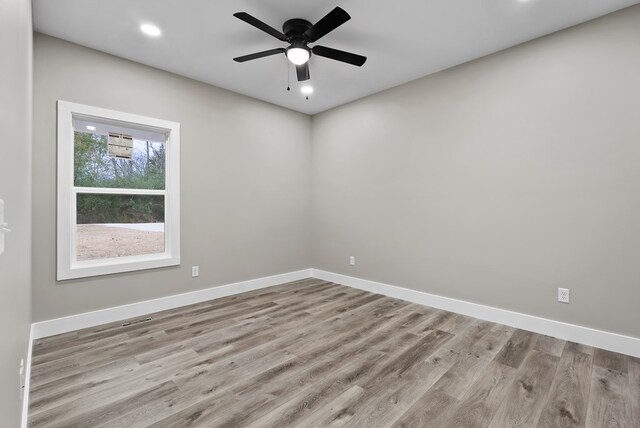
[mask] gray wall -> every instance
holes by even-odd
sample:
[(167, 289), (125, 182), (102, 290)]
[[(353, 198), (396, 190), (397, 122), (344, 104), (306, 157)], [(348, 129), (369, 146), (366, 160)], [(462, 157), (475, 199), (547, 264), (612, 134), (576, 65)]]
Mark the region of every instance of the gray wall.
[(0, 199), (5, 200), (5, 219), (13, 231), (5, 236), (6, 251), (0, 257), (0, 384), (0, 425), (8, 427), (19, 427), (21, 408), (19, 393), (18, 373), (20, 358), (26, 359), (31, 318), (31, 269), (30, 254), (31, 232), (30, 166), (31, 146), (31, 86), (32, 52), (31, 1), (27, 0), (9, 0), (0, 2), (0, 127), (3, 136), (0, 145)]
[[(312, 266), (422, 291), (639, 337), (640, 262), (640, 111), (640, 5), (597, 20), (422, 79), (310, 118), (232, 93), (42, 35), (35, 35), (33, 232), (34, 318), (38, 321)], [(55, 283), (55, 102), (57, 98), (182, 122), (182, 267)], [(573, 302), (567, 306), (556, 302), (557, 287), (571, 288)], [(201, 278), (190, 279), (190, 265), (201, 265)], [(357, 256), (357, 266), (348, 266), (348, 256)]]
[[(310, 264), (309, 240), (310, 120), (308, 116), (277, 107), (223, 90), (36, 33), (34, 49), (34, 67), (33, 234), (34, 322), (275, 274), (308, 268)], [(181, 266), (79, 280), (55, 282), (56, 192), (56, 103), (59, 99), (181, 122)], [(200, 265), (200, 277), (191, 279), (191, 265)]]
[[(312, 118), (312, 163), (313, 267), (450, 297), (640, 337), (640, 100), (640, 5), (369, 97)], [(571, 288), (571, 305), (557, 303), (557, 287)], [(349, 255), (356, 256), (357, 266), (348, 266)]]

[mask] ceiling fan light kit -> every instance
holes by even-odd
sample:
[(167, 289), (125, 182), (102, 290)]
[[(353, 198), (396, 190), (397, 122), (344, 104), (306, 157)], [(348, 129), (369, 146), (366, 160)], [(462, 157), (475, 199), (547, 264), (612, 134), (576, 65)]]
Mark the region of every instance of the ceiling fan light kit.
[(287, 20), (283, 25), (283, 33), (245, 12), (237, 12), (234, 16), (282, 41), (290, 44), (287, 48), (278, 48), (234, 58), (235, 62), (243, 62), (281, 53), (285, 53), (289, 61), (296, 66), (297, 77), (298, 81), (305, 81), (310, 79), (309, 66), (308, 62), (312, 54), (361, 67), (366, 61), (366, 57), (348, 52), (317, 45), (310, 48), (308, 44), (313, 43), (346, 22), (352, 17), (340, 7), (336, 7), (315, 24), (311, 24), (309, 21), (299, 18)]
[(291, 47), (287, 48), (286, 53), (287, 57), (292, 64), (297, 65), (301, 65), (306, 63), (310, 58), (311, 52), (306, 46), (302, 45), (297, 46), (293, 45)]

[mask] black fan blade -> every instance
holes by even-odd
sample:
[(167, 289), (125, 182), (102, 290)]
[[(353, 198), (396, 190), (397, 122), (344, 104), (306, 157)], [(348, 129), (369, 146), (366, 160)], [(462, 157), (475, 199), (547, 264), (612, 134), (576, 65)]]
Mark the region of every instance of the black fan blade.
[(314, 42), (346, 22), (351, 19), (350, 15), (340, 7), (336, 7), (319, 21), (305, 32), (303, 35), (308, 42)]
[(316, 55), (351, 64), (360, 67), (366, 62), (367, 58), (363, 56), (335, 49), (317, 45), (312, 48), (312, 52)]
[(234, 61), (239, 62), (243, 62), (260, 58), (277, 54), (282, 53), (286, 51), (284, 48), (275, 48), (277, 49), (273, 49), (265, 51), (255, 53), (239, 57), (234, 58)]
[(282, 41), (288, 42), (287, 37), (282, 33), (274, 28), (252, 16), (245, 12), (239, 12), (234, 14), (234, 16), (259, 29), (265, 32)]
[(310, 79), (309, 66), (307, 61), (305, 64), (299, 65), (296, 66), (297, 77), (298, 81), (305, 81)]

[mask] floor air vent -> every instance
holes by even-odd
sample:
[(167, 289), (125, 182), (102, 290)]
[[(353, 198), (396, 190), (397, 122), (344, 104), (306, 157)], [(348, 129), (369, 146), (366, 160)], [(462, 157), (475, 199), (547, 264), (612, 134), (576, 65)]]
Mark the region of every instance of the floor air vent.
[(150, 321), (154, 318), (150, 317), (144, 317), (146, 318), (142, 318), (130, 321), (127, 321), (122, 324), (123, 327), (141, 323), (145, 322)]

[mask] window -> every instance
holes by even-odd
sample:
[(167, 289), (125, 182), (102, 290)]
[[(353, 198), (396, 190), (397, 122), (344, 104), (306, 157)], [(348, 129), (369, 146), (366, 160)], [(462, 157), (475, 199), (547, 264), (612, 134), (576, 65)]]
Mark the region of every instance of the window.
[(61, 280), (176, 265), (180, 263), (180, 215), (179, 183), (180, 127), (178, 123), (61, 101), (58, 101), (58, 200), (57, 279)]

